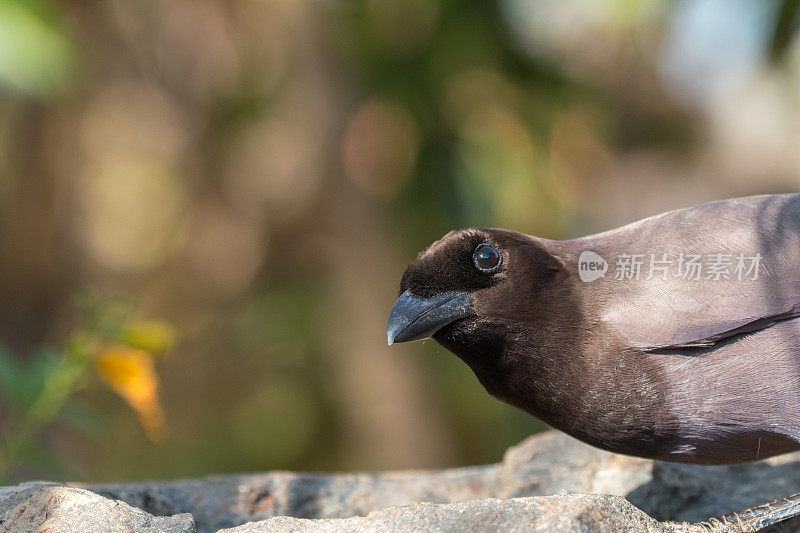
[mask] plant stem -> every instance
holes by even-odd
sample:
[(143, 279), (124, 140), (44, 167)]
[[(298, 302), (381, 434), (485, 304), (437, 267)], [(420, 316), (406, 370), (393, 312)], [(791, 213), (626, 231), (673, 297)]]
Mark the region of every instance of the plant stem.
[(98, 342), (96, 338), (85, 331), (79, 331), (72, 335), (65, 354), (47, 375), (42, 389), (33, 404), (27, 411), (19, 428), (11, 437), (4, 453), (0, 460), (0, 476), (5, 477), (27, 442), (40, 434), (42, 430), (56, 418), (71, 394), (77, 390), (79, 381), (84, 374), (92, 353), (96, 350)]

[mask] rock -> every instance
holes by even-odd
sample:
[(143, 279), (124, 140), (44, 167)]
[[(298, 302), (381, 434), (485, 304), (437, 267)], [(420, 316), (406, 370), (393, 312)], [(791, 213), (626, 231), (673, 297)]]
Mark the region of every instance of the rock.
[(231, 529), (221, 530), (227, 533), (286, 533), (311, 531), (328, 533), (358, 531), (421, 531), (438, 532), (461, 531), (491, 531), (524, 532), (535, 530), (561, 532), (587, 531), (594, 532), (664, 532), (672, 530), (657, 522), (633, 506), (622, 497), (612, 496), (572, 494), (574, 495), (503, 499), (480, 499), (448, 504), (425, 503), (376, 511), (365, 516), (341, 519), (312, 520), (284, 517), (278, 517), (259, 522), (253, 522)]
[[(163, 527), (188, 527), (192, 517), (200, 533), (235, 527), (280, 516), (322, 520), (353, 519), (358, 526), (348, 526), (342, 522), (313, 522), (321, 527), (381, 528), (390, 522), (402, 529), (404, 516), (420, 519), (428, 512), (442, 523), (404, 524), (419, 529), (446, 527), (474, 514), (489, 524), (512, 524), (520, 520), (568, 530), (588, 530), (580, 520), (592, 520), (592, 532), (603, 522), (618, 524), (615, 520), (632, 520), (624, 529), (659, 531), (653, 527), (672, 527), (656, 521), (696, 522), (800, 492), (800, 452), (745, 465), (721, 467), (703, 467), (655, 462), (622, 456), (595, 449), (561, 433), (551, 432), (537, 435), (508, 450), (501, 464), (432, 471), (326, 474), (278, 472), (217, 476), (184, 481), (93, 485), (82, 486), (92, 492), (50, 484), (29, 485), (0, 489), (0, 528), (19, 523), (22, 530), (31, 526), (13, 510), (28, 498), (33, 506), (56, 505), (48, 520), (76, 519), (82, 512), (88, 525), (94, 518), (94, 506), (105, 511), (96, 515), (109, 523), (130, 520), (132, 530), (162, 527), (147, 520), (168, 520)], [(45, 495), (69, 494), (71, 498), (95, 498), (78, 505), (48, 504)], [(270, 522), (270, 527), (305, 527), (305, 522), (281, 518)], [(636, 507), (654, 519), (642, 523)], [(584, 494), (607, 494), (611, 497)]]
[(189, 513), (166, 517), (157, 517), (119, 501), (107, 499), (89, 491), (52, 483), (34, 482), (11, 487), (0, 487), (0, 530), (18, 533), (48, 531), (91, 532), (104, 531), (108, 532), (187, 533), (196, 531), (193, 519)]
[(340, 518), (365, 515), (373, 511), (421, 502), (446, 503), (473, 499), (564, 494), (571, 492), (624, 494), (651, 481), (652, 461), (621, 456), (598, 450), (560, 433), (550, 432), (532, 437), (508, 451), (500, 464), (433, 471), (413, 471), (378, 473), (316, 474), (280, 472), (208, 477), (203, 479), (160, 483), (98, 485), (86, 487), (100, 494), (123, 501), (157, 515), (190, 512), (195, 518), (199, 531), (206, 532), (281, 515), (303, 518)]
[(420, 502), (449, 503), (465, 500), (560, 495), (576, 492), (622, 496), (655, 519), (694, 522), (750, 507), (800, 491), (800, 452), (745, 465), (708, 467), (657, 462), (614, 454), (594, 448), (558, 432), (547, 432), (533, 436), (507, 451), (502, 463), (437, 471), (414, 471), (375, 473), (320, 474), (279, 472), (208, 477), (203, 479), (158, 483), (141, 483), (86, 486), (91, 490), (108, 497), (121, 500), (155, 515), (191, 513), (201, 533), (277, 516), (321, 519), (360, 516), (394, 506), (405, 506)]

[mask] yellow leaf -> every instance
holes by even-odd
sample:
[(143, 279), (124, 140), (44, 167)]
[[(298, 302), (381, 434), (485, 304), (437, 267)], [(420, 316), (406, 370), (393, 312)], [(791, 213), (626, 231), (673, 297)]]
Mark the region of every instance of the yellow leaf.
[(174, 344), (176, 335), (173, 328), (168, 324), (164, 322), (154, 321), (129, 321), (122, 327), (121, 341), (127, 345), (147, 351), (153, 354), (162, 354), (170, 350)]
[(103, 380), (135, 410), (148, 437), (153, 441), (159, 441), (166, 437), (168, 430), (159, 401), (159, 384), (152, 354), (144, 350), (116, 344), (105, 344), (95, 358), (95, 368)]

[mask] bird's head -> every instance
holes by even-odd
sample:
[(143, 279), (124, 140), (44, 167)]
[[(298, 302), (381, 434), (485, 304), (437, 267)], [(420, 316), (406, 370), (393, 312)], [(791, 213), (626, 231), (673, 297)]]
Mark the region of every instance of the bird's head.
[(548, 303), (561, 285), (560, 281), (566, 273), (560, 260), (543, 246), (545, 241), (507, 230), (497, 229), (470, 228), (449, 233), (420, 254), (407, 268), (401, 280), (399, 297), (390, 314), (387, 330), (388, 345), (431, 337), (464, 359), (501, 351), (510, 336), (518, 336), (522, 329), (535, 328), (543, 315), (554, 311)]

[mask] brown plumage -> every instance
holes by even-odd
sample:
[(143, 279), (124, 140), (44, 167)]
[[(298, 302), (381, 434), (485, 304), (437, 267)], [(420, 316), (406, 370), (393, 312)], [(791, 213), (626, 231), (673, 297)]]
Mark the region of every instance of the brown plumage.
[[(387, 331), (389, 344), (430, 336), (467, 363), (489, 393), (590, 444), (616, 452), (671, 461), (712, 464), (752, 461), (800, 448), (800, 256), (800, 195), (775, 195), (728, 200), (663, 214), (606, 233), (565, 241), (552, 241), (501, 229), (474, 228), (449, 233), (418, 256), (402, 276), (399, 299), (391, 314)], [(638, 279), (614, 276), (619, 256), (641, 255), (645, 263), (655, 260), (673, 259), (672, 269), (648, 277), (645, 267)], [(713, 269), (694, 277), (675, 271), (679, 254), (714, 259), (715, 254), (730, 259), (726, 278)], [(607, 261), (606, 275), (584, 282), (578, 273), (581, 254), (588, 251)], [(739, 257), (760, 260), (758, 275), (734, 271)]]

